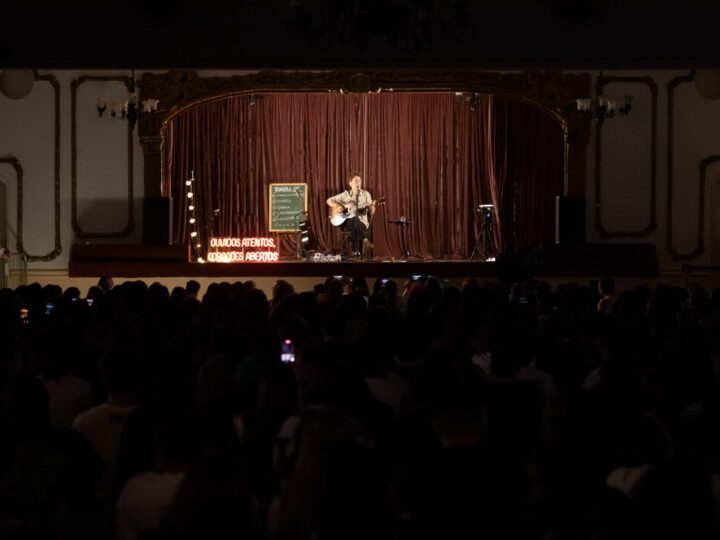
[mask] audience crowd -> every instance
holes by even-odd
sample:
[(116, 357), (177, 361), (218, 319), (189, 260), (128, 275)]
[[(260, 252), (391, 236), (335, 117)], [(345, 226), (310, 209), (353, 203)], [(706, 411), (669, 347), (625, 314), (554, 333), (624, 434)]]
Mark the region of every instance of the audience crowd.
[(616, 292), (613, 279), (553, 286), (533, 279), (511, 285), (467, 279), (460, 286), (430, 276), (400, 284), (391, 279), (330, 278), (310, 291), (297, 292), (289, 282), (278, 280), (270, 298), (252, 282), (213, 283), (203, 292), (195, 280), (171, 290), (158, 283), (100, 281), (83, 296), (78, 289), (34, 284), (0, 291), (0, 539), (152, 539), (229, 538), (282, 540), (456, 538), (562, 540), (567, 539), (716, 538), (720, 529), (720, 291), (660, 285)]

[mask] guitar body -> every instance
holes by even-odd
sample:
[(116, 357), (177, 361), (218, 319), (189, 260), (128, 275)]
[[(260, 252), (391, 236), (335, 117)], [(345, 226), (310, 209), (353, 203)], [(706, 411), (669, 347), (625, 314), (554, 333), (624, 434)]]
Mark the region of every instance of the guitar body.
[(348, 212), (341, 209), (333, 209), (333, 211), (329, 218), (332, 225), (338, 227), (342, 225), (346, 221), (357, 214), (354, 212)]
[[(361, 212), (367, 211), (367, 207), (362, 207), (358, 210), (352, 202), (347, 208), (332, 208), (329, 218), (332, 225), (338, 227), (342, 225), (346, 221), (356, 216)], [(373, 202), (377, 205), (384, 204), (385, 197), (380, 197)]]

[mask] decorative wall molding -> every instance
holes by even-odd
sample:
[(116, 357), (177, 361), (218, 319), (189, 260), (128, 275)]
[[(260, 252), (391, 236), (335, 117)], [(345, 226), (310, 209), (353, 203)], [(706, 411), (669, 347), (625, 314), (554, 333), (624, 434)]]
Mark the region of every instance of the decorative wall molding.
[(602, 123), (597, 123), (595, 145), (595, 228), (603, 238), (632, 237), (644, 237), (650, 235), (657, 227), (656, 209), (657, 179), (657, 107), (658, 93), (657, 86), (653, 78), (648, 76), (606, 76), (598, 78), (598, 92), (607, 85), (617, 82), (648, 85), (651, 96), (651, 134), (650, 181), (650, 222), (643, 228), (635, 231), (629, 230), (625, 231), (619, 230), (611, 231), (602, 223)]
[[(705, 221), (705, 196), (707, 181), (707, 168), (720, 161), (720, 155), (708, 155), (699, 162), (699, 186), (698, 209), (698, 226), (696, 247), (691, 251), (684, 253), (679, 253), (672, 244), (671, 228), (669, 235), (668, 251), (674, 260), (687, 260), (695, 258), (701, 255), (705, 249), (704, 239)], [(668, 220), (671, 224), (671, 213), (668, 213)]]
[(23, 240), (23, 169), (19, 159), (14, 156), (8, 156), (4, 157), (0, 157), (0, 164), (7, 164), (14, 168), (16, 179), (16, 252), (27, 255), (24, 249)]
[(116, 81), (124, 83), (130, 92), (131, 86), (131, 78), (122, 76), (82, 76), (71, 82), (71, 224), (76, 235), (80, 238), (107, 238), (126, 237), (134, 230), (135, 226), (133, 193), (134, 189), (134, 159), (133, 136), (133, 126), (127, 121), (127, 135), (128, 191), (128, 216), (126, 225), (120, 230), (105, 232), (94, 232), (83, 230), (78, 221), (77, 196), (77, 93), (79, 86), (86, 82), (101, 82)]
[(27, 252), (24, 246), (23, 232), (24, 174), (23, 168), (18, 158), (11, 156), (0, 158), (0, 163), (10, 164), (14, 169), (16, 174), (16, 228), (16, 252), (24, 254), (27, 262), (47, 262), (56, 258), (62, 253), (60, 222), (60, 86), (55, 75), (40, 75), (34, 70), (34, 80), (47, 82), (52, 86), (54, 93), (54, 173), (53, 188), (54, 210), (54, 249), (44, 255), (34, 255)]
[[(195, 71), (171, 71), (163, 74), (147, 73), (142, 75), (140, 83), (140, 99), (159, 99), (160, 106), (156, 115), (143, 114), (139, 120), (139, 133), (144, 152), (145, 174), (145, 197), (162, 194), (162, 144), (167, 123), (183, 111), (198, 104), (235, 95), (269, 92), (325, 92), (432, 91), (473, 92), (506, 96), (525, 102), (543, 110), (559, 123), (564, 133), (565, 149), (564, 185), (566, 194), (583, 194), (585, 187), (585, 149), (589, 134), (589, 121), (576, 113), (575, 98), (590, 96), (590, 74), (567, 74), (559, 72), (534, 72), (500, 73), (475, 70), (389, 70), (339, 70), (319, 72), (300, 71), (296, 72), (270, 71), (226, 77), (199, 77)], [(162, 142), (158, 152), (157, 140)]]
[(42, 75), (35, 74), (35, 80), (47, 82), (53, 87), (54, 95), (54, 249), (45, 255), (33, 255), (26, 253), (26, 258), (28, 262), (46, 262), (56, 258), (62, 253), (60, 214), (61, 214), (60, 201), (60, 140), (61, 136), (60, 131), (60, 86), (56, 77), (52, 74)]
[(679, 85), (692, 82), (695, 74), (694, 70), (685, 75), (677, 77), (668, 82), (667, 87), (668, 96), (667, 155), (667, 227), (666, 231), (667, 239), (666, 248), (670, 256), (677, 261), (694, 259), (704, 252), (705, 202), (706, 168), (720, 160), (720, 156), (713, 155), (707, 156), (700, 161), (699, 166), (698, 223), (696, 248), (688, 252), (680, 253), (675, 247), (673, 241), (673, 197), (674, 175), (673, 171), (674, 155), (674, 92)]

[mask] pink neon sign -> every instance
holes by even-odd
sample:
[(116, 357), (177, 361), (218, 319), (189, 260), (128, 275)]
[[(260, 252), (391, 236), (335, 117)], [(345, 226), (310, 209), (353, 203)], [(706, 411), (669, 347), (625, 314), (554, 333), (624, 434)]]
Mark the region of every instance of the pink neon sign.
[(210, 250), (207, 255), (208, 262), (225, 263), (254, 262), (262, 263), (269, 262), (277, 262), (279, 259), (279, 254), (278, 247), (274, 238), (266, 237), (219, 237), (221, 238), (210, 238)]

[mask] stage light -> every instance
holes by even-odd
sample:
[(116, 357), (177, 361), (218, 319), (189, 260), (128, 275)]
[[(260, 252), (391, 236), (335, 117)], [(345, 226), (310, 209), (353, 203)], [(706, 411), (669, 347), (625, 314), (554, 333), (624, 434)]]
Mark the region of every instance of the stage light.
[(189, 221), (190, 224), (194, 224), (196, 220), (194, 219), (196, 218), (190, 218)]
[(194, 211), (195, 207), (194, 209), (194, 205), (189, 205), (188, 208), (189, 211)]
[(455, 92), (455, 103), (465, 103), (471, 111), (475, 111), (478, 109), (480, 102), (479, 98), (480, 94), (476, 92)]
[(193, 197), (193, 193), (192, 192), (188, 192), (187, 196), (188, 198), (192, 198)]
[(193, 238), (197, 236), (197, 232), (194, 231), (190, 233), (190, 236)]
[(191, 180), (187, 180), (186, 182), (186, 186), (190, 186), (192, 184)]

